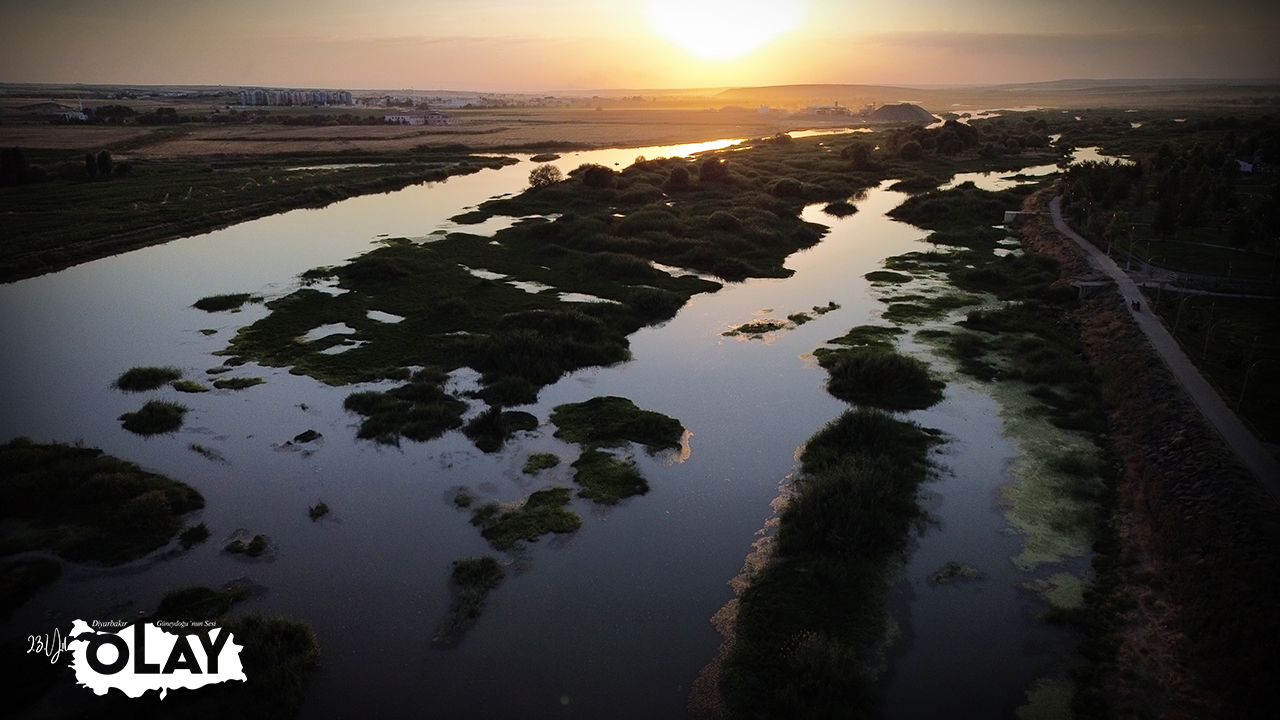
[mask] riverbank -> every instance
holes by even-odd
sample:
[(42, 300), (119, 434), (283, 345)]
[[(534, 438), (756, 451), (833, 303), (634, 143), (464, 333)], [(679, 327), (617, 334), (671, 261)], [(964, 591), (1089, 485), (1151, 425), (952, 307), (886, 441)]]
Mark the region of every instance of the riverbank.
[[(356, 196), (397, 191), (414, 184), (436, 181), (515, 163), (512, 158), (473, 155), (464, 150), (422, 152), (391, 158), (353, 157), (349, 155), (282, 155), (251, 162), (149, 162), (117, 165), (113, 175), (76, 179), (59, 178), (0, 190), (6, 209), (0, 237), (0, 284), (52, 272), (87, 261), (214, 230), (300, 208), (319, 208)], [(84, 171), (86, 166), (69, 164), (58, 152), (31, 153), (31, 162), (43, 162), (49, 169), (68, 168)]]
[[(1111, 402), (1108, 433), (1123, 470), (1105, 534), (1095, 543), (1095, 584), (1086, 594), (1086, 609), (1072, 617), (1086, 633), (1080, 649), (1088, 664), (1076, 669), (1077, 691), (1073, 707), (1079, 717), (1185, 718), (1198, 717), (1275, 717), (1280, 705), (1271, 689), (1280, 675), (1280, 661), (1260, 639), (1280, 634), (1280, 567), (1274, 560), (1280, 541), (1280, 512), (1272, 500), (1238, 463), (1175, 383), (1112, 290), (1084, 302), (1076, 314), (1087, 359), (1099, 375)], [(1056, 258), (1077, 277), (1090, 273), (1081, 251), (1051, 228), (1047, 216), (1035, 215), (1021, 228), (1027, 246)], [(1023, 209), (1043, 212), (1039, 205)]]

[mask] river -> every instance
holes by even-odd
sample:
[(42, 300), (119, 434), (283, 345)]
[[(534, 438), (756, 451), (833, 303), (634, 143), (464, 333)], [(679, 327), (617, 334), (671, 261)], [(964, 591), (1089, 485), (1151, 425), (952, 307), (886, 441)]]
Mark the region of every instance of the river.
[[(819, 245), (788, 258), (791, 278), (750, 280), (692, 300), (674, 319), (631, 336), (631, 362), (576, 372), (544, 390), (532, 411), (544, 424), (492, 456), (480, 453), (460, 433), (396, 448), (355, 440), (356, 418), (340, 406), (350, 391), (384, 386), (333, 387), (274, 368), (244, 368), (268, 381), (259, 387), (186, 396), (167, 389), (153, 393), (191, 406), (185, 426), (175, 435), (142, 438), (122, 430), (117, 418), (143, 401), (110, 388), (119, 373), (135, 365), (175, 365), (199, 380), (235, 331), (266, 314), (260, 304), (232, 314), (208, 314), (190, 307), (193, 300), (215, 293), (248, 292), (276, 298), (296, 288), (299, 272), (353, 258), (387, 237), (419, 238), (456, 227), (447, 219), (492, 197), (522, 190), (530, 163), (269, 217), (0, 286), (0, 437), (84, 443), (193, 485), (208, 501), (198, 517), (213, 529), (213, 539), (174, 559), (145, 559), (112, 569), (73, 566), (2, 625), (3, 640), (68, 627), (74, 619), (129, 617), (153, 608), (166, 591), (189, 585), (217, 586), (241, 576), (268, 589), (236, 608), (306, 619), (319, 635), (324, 654), (301, 714), (305, 719), (422, 715), (451, 718), (540, 717), (683, 718), (691, 682), (721, 642), (708, 619), (733, 596), (727, 582), (739, 571), (806, 439), (846, 407), (824, 391), (825, 374), (808, 353), (856, 325), (877, 322), (883, 305), (863, 276), (893, 255), (926, 248), (923, 231), (884, 216), (906, 196), (877, 187), (857, 202), (859, 213), (839, 220), (810, 207), (804, 217), (833, 228)], [(883, 690), (885, 716), (1011, 717), (1037, 679), (1060, 671), (1074, 644), (1068, 632), (1035, 620), (1046, 604), (1021, 586), (1053, 569), (1014, 565), (1022, 540), (1006, 516), (999, 489), (1014, 482), (1020, 452), (989, 389), (950, 374), (944, 402), (908, 418), (946, 432), (949, 440), (935, 455), (941, 473), (926, 489), (926, 505), (938, 522), (920, 538), (889, 603), (903, 634), (891, 648)], [(451, 560), (492, 551), (450, 499), (462, 485), (484, 500), (511, 501), (549, 484), (572, 485), (567, 463), (532, 479), (519, 471), (529, 452), (550, 451), (572, 459), (576, 449), (550, 436), (549, 408), (599, 395), (619, 395), (681, 420), (691, 434), (686, 454), (636, 458), (652, 490), (611, 508), (574, 500), (584, 528), (503, 556), (509, 576), (489, 597), (483, 616), (457, 647), (441, 651), (429, 643), (448, 607)], [(834, 301), (841, 309), (762, 341), (723, 336), (722, 331), (756, 317), (781, 317)], [(673, 156), (729, 145), (728, 141), (700, 145), (571, 153), (555, 163), (566, 171), (585, 161), (624, 166), (637, 156)], [(219, 551), (237, 530), (270, 535), (274, 548), (265, 560), (248, 561)], [(935, 587), (926, 577), (953, 559), (982, 570), (986, 580)], [(282, 444), (308, 428), (324, 434), (312, 452)], [(950, 373), (928, 347), (907, 339), (903, 347)], [(84, 689), (62, 688), (51, 706), (73, 708)], [(305, 510), (322, 499), (333, 515), (312, 523)], [(221, 462), (189, 450), (193, 442), (217, 452)], [(479, 228), (492, 233), (506, 222), (498, 219)], [(453, 382), (475, 381), (463, 370)]]

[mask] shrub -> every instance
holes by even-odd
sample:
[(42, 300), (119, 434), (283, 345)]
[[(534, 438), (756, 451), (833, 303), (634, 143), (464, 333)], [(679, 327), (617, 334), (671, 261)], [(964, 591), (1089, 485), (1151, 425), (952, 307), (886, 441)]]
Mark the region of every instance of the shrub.
[(536, 166), (529, 174), (529, 183), (530, 187), (537, 188), (546, 187), (557, 183), (563, 181), (563, 175), (557, 166), (547, 164)]

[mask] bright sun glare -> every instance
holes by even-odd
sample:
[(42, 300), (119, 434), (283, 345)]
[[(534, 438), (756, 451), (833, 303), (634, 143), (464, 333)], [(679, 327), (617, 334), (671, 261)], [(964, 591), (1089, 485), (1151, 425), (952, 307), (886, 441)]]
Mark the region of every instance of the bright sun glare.
[(658, 34), (676, 43), (695, 56), (709, 60), (727, 60), (741, 57), (778, 36), (799, 26), (802, 13), (802, 0), (648, 0), (648, 13), (650, 24)]

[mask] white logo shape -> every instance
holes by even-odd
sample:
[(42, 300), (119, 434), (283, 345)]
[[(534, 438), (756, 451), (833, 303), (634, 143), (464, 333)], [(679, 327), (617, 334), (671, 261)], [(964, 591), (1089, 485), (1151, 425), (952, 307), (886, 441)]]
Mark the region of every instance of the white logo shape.
[[(203, 628), (192, 634), (170, 634), (150, 623), (140, 623), (112, 632), (94, 631), (85, 621), (75, 620), (66, 648), (74, 654), (72, 664), (79, 684), (89, 688), (97, 695), (104, 695), (112, 688), (117, 688), (131, 698), (138, 698), (150, 689), (159, 689), (162, 700), (170, 689), (195, 688), (231, 680), (246, 681), (239, 655), (243, 646), (236, 645), (230, 632), (222, 628)], [(188, 624), (179, 622), (172, 625), (180, 627)]]

